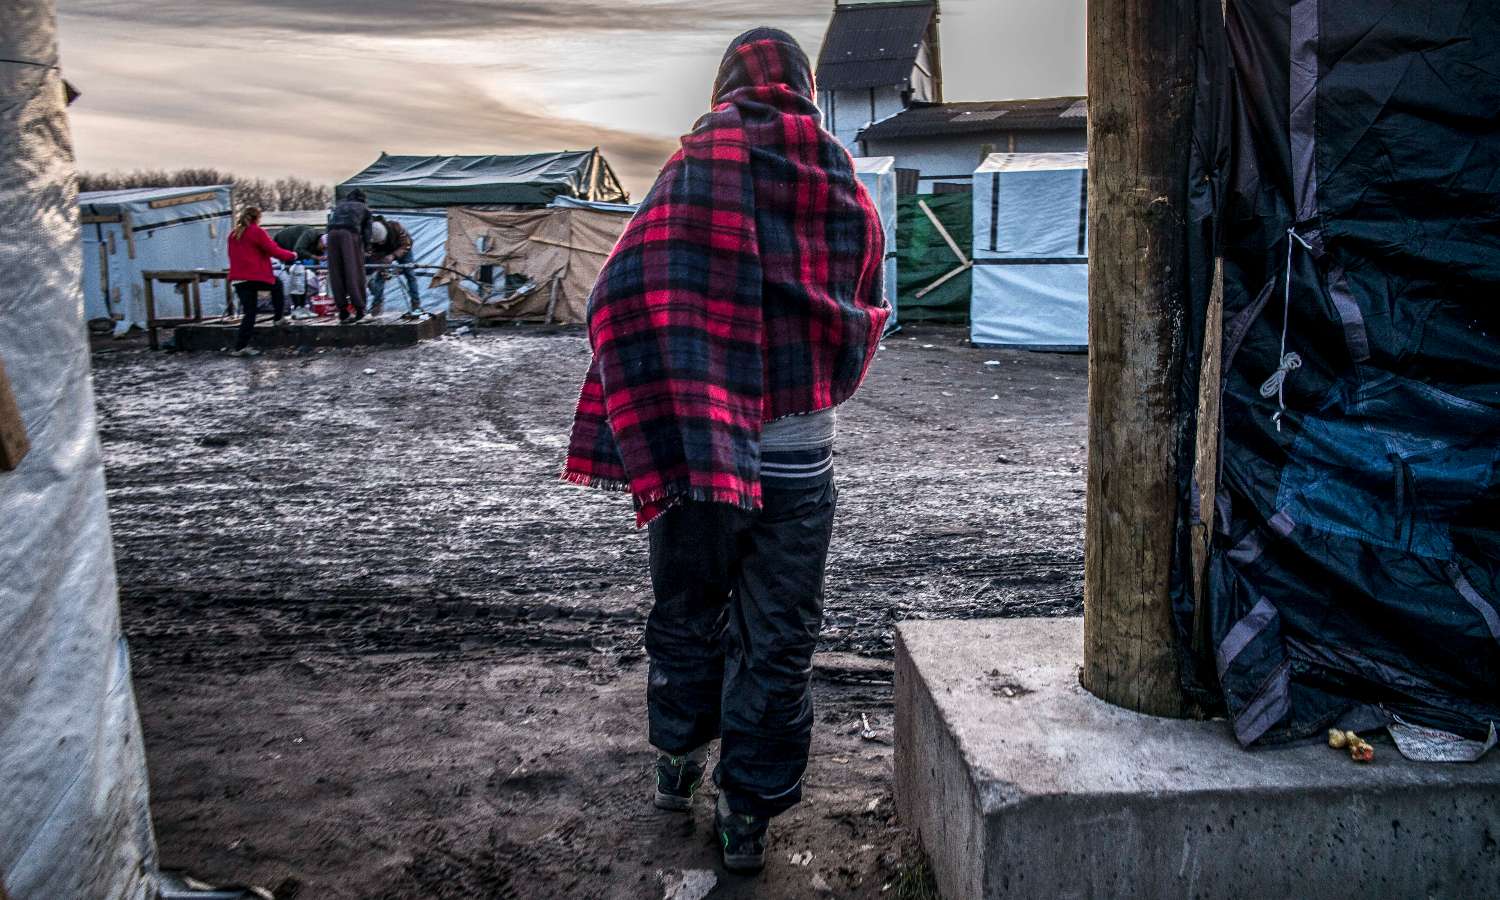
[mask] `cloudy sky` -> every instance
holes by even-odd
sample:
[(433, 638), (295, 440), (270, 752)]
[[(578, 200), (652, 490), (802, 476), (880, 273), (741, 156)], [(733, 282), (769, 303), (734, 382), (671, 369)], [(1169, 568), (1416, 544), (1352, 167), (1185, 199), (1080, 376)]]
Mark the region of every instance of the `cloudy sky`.
[[(384, 150), (393, 153), (510, 153), (601, 146), (633, 194), (641, 194), (681, 133), (703, 109), (718, 57), (732, 36), (755, 24), (781, 27), (796, 35), (814, 59), (833, 4), (827, 0), (322, 0), (58, 0), (63, 69), (84, 96), (70, 109), (80, 167), (90, 171), (206, 165), (254, 176), (298, 175), (331, 183), (353, 174)], [(943, 0), (942, 36), (947, 100), (992, 99), (1083, 93), (1083, 0)]]

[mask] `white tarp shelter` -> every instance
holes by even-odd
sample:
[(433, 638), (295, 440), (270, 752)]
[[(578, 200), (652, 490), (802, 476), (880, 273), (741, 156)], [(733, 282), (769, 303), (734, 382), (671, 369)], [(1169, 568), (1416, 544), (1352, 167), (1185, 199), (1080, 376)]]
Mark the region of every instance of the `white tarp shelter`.
[(321, 229), (325, 229), (330, 210), (326, 209), (315, 209), (311, 210), (264, 210), (259, 224), (273, 236), (275, 232), (284, 228), (300, 225), (312, 226)]
[(970, 340), (979, 345), (1041, 350), (1083, 350), (1087, 348), (1088, 290), (1086, 193), (1087, 153), (1078, 152), (1055, 153), (1000, 153), (990, 155), (974, 174), (973, 199), (973, 278)]
[[(222, 270), (227, 267), (227, 239), (232, 223), (229, 185), (145, 188), (92, 192), (77, 195), (83, 243), (83, 286), (86, 320), (114, 319), (116, 334), (147, 325), (143, 271), (207, 269)], [(225, 283), (220, 279), (203, 283), (201, 297), (204, 315), (222, 314), (226, 308)], [(181, 314), (177, 299), (169, 289), (156, 291), (157, 316)]]
[(0, 471), (0, 745), (0, 884), (13, 900), (84, 898), (91, 900), (144, 900), (155, 897), (157, 863), (148, 807), (147, 774), (125, 643), (121, 633), (103, 464), (97, 434), (84, 322), (83, 274), (72, 153), (58, 61), (53, 0), (18, 0), (7, 5), (0, 38), (0, 205), (7, 236), (0, 243), (0, 268), (8, 283), (0, 295), (0, 356), (31, 448), (12, 471)]
[[(412, 240), (412, 262), (417, 265), (440, 267), (444, 263), (448, 230), (447, 213), (444, 208), (430, 209), (372, 209), (373, 213), (383, 216), (387, 221), (396, 220), (407, 230)], [(434, 269), (424, 269), (416, 275), (422, 307), (431, 313), (447, 313), (449, 309), (449, 291), (444, 285), (432, 285)], [(392, 271), (386, 283), (384, 297), (384, 310), (403, 310), (407, 308), (407, 285), (404, 278)]]
[[(342, 199), (356, 187), (365, 192), (371, 211), (403, 225), (413, 238), (413, 263), (434, 267), (442, 266), (447, 258), (446, 245), (449, 229), (446, 211), (453, 208), (485, 210), (544, 207), (556, 199), (568, 197), (612, 203), (628, 199), (604, 156), (597, 149), (503, 156), (395, 156), (383, 153), (376, 161), (335, 188), (336, 199)], [(448, 312), (451, 294), (443, 281), (434, 286), (433, 269), (426, 269), (417, 277), (424, 307), (431, 312)], [(405, 280), (393, 276), (385, 288), (386, 303), (405, 298)]]
[(860, 157), (854, 159), (856, 175), (869, 193), (879, 213), (885, 238), (884, 277), (884, 291), (892, 311), (886, 327), (887, 333), (897, 328), (896, 298), (897, 294), (897, 189), (895, 171), (895, 158), (890, 156)]

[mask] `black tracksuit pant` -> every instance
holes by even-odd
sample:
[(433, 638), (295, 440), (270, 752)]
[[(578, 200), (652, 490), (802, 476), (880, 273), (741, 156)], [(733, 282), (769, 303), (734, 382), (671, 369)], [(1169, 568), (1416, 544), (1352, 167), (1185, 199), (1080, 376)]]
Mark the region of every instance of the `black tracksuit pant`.
[(811, 663), (822, 620), (824, 572), (837, 494), (831, 478), (800, 490), (764, 488), (762, 510), (753, 514), (727, 505), (690, 502), (672, 508), (650, 524), (650, 568), (656, 602), (646, 625), (645, 642), (650, 661), (647, 697), (650, 743), (663, 752), (682, 755), (720, 737), (721, 758), (713, 777), (737, 813), (776, 816), (799, 802), (812, 731)]
[(248, 346), (254, 334), (254, 328), (256, 321), (259, 291), (267, 291), (271, 292), (273, 307), (273, 321), (279, 321), (284, 313), (284, 298), (283, 289), (279, 280), (273, 278), (272, 282), (240, 281), (235, 283), (234, 290), (242, 309), (242, 317), (238, 330), (235, 350), (241, 350)]

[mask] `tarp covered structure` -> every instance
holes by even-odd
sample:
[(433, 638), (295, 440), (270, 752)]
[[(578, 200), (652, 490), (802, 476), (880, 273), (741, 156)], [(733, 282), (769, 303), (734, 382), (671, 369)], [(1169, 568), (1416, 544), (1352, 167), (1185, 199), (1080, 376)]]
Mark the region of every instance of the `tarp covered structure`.
[(1087, 348), (1088, 313), (1087, 196), (1087, 153), (1072, 152), (1051, 153), (991, 153), (973, 175), (973, 270), (970, 340), (980, 345), (1041, 350), (1082, 350)]
[(542, 206), (559, 196), (606, 202), (623, 202), (629, 198), (599, 149), (515, 155), (444, 156), (401, 156), (382, 153), (374, 163), (336, 187), (336, 197), (343, 200), (353, 188), (363, 189), (371, 208), (393, 209), (502, 204)]
[[(445, 257), (448, 226), (446, 209), (376, 209), (377, 213), (400, 223), (412, 237), (412, 262), (417, 265), (441, 266)], [(450, 294), (443, 285), (433, 283), (433, 269), (427, 269), (418, 274), (417, 280), (422, 306), (430, 312), (446, 311)], [(406, 309), (408, 301), (406, 280), (392, 273), (386, 283), (384, 298), (384, 311), (389, 312)]]
[(80, 236), (71, 145), (57, 56), (52, 0), (22, 0), (7, 5), (5, 26), (0, 31), (0, 215), (8, 231), (0, 246), (0, 268), (8, 283), (0, 295), (0, 353), (31, 447), (14, 471), (0, 471), (0, 802), (0, 890), (15, 899), (143, 900), (156, 897), (156, 857), (148, 806), (147, 774), (125, 643), (121, 634), (103, 465), (97, 434), (84, 322)]
[(970, 308), (972, 269), (963, 267), (971, 258), (973, 234), (971, 200), (967, 193), (901, 195), (897, 201), (897, 286), (895, 297), (904, 322), (937, 322), (960, 323), (967, 322)]
[(1180, 591), (1177, 615), (1187, 687), (1222, 700), (1238, 740), (1248, 745), (1317, 735), (1324, 727), (1393, 724), (1398, 745), (1420, 725), (1471, 741), (1437, 753), (1460, 759), (1481, 751), (1500, 715), (1500, 202), (1500, 134), (1494, 113), (1500, 106), (1500, 6), (1492, 3), (1393, 3), (1386, 0), (1230, 0), (1224, 35), (1205, 35), (1200, 167), (1188, 183), (1215, 187), (1223, 276), (1221, 429), (1206, 592)]
[(894, 157), (854, 157), (856, 175), (869, 194), (879, 214), (884, 233), (886, 249), (883, 268), (883, 282), (886, 299), (891, 304), (892, 312), (886, 324), (887, 332), (895, 331), (898, 326), (897, 293), (897, 191)]
[[(422, 304), (430, 313), (447, 311), (453, 298), (464, 296), (459, 275), (434, 272), (448, 260), (449, 213), (468, 210), (535, 209), (558, 203), (622, 205), (629, 199), (598, 148), (590, 150), (503, 156), (395, 156), (383, 153), (373, 164), (336, 187), (336, 196), (341, 199), (356, 187), (363, 189), (372, 211), (401, 223), (413, 238), (412, 263), (427, 267), (418, 277)], [(387, 283), (385, 295), (387, 311), (403, 305), (407, 299), (404, 279), (393, 277)], [(525, 318), (545, 318), (525, 304)], [(470, 283), (470, 299), (476, 298), (481, 287)]]
[[(82, 193), (77, 197), (82, 224), (84, 313), (87, 319), (115, 319), (117, 332), (147, 325), (143, 271), (206, 269), (222, 270), (227, 267), (227, 239), (231, 224), (230, 185), (218, 186), (156, 187)], [(204, 314), (220, 314), (226, 309), (225, 283), (221, 280), (205, 282), (200, 289)], [(173, 316), (182, 314), (179, 296), (161, 288), (156, 291), (157, 316)]]
[[(453, 310), (482, 319), (578, 323), (586, 321), (587, 300), (599, 272), (630, 218), (629, 212), (570, 205), (531, 210), (475, 210), (456, 208), (449, 210), (445, 269), (434, 282), (450, 286)], [(533, 282), (535, 289), (520, 295), (507, 297), (488, 287), (501, 288), (504, 275), (523, 276)]]

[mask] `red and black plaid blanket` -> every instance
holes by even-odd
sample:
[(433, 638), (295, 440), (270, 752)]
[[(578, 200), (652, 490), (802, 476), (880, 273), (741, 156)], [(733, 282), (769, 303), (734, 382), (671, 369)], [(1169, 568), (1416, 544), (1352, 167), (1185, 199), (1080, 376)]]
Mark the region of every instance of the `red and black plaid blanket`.
[(594, 356), (581, 392), (563, 478), (578, 484), (631, 491), (641, 527), (679, 499), (720, 502), (751, 510), (760, 508), (759, 444), (762, 422), (836, 406), (855, 393), (874, 355), (889, 311), (880, 286), (884, 238), (875, 208), (855, 175), (850, 156), (821, 125), (809, 62), (793, 38), (781, 32), (759, 28), (734, 41), (720, 66), (710, 112), (699, 120), (664, 168), (604, 266), (589, 301), (589, 330)]

